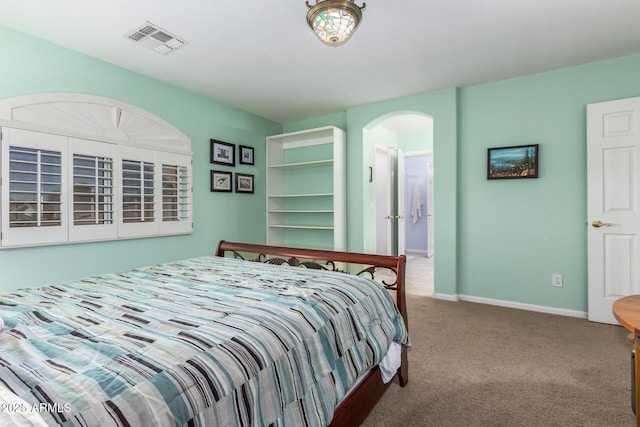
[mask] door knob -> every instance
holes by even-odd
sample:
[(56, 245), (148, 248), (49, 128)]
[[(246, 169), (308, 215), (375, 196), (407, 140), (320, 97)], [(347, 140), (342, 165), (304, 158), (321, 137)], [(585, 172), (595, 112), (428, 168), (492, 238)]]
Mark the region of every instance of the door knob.
[(599, 227), (605, 226), (610, 227), (614, 225), (611, 223), (603, 223), (603, 222), (599, 220), (595, 220), (592, 222), (592, 226), (596, 228), (601, 228)]

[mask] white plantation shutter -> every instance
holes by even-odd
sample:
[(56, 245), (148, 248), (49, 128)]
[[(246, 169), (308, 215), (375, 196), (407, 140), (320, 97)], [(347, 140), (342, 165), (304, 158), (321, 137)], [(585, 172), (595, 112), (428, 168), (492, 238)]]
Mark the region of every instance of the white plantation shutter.
[(2, 150), (2, 230), (2, 241), (17, 245), (45, 244), (65, 241), (67, 238), (66, 181), (64, 170), (67, 146), (65, 137), (17, 129), (4, 128)]
[(190, 168), (186, 166), (179, 166), (179, 194), (178, 192), (179, 199), (178, 205), (179, 213), (179, 220), (183, 222), (192, 221), (191, 214), (191, 198), (192, 190)]
[(121, 188), (119, 199), (119, 208), (122, 213), (118, 228), (120, 236), (127, 237), (149, 236), (159, 234), (158, 222), (160, 207), (160, 200), (156, 195), (158, 186), (156, 182), (158, 179), (156, 171), (157, 155), (154, 151), (129, 147), (120, 147), (120, 162), (118, 174)]
[(192, 158), (190, 138), (164, 120), (144, 110), (117, 100), (77, 93), (43, 93), (0, 99), (0, 248), (190, 233), (193, 227)]
[(109, 143), (4, 127), (2, 150), (2, 235), (1, 246), (6, 247), (103, 240), (188, 233), (192, 231), (192, 189), (191, 156), (163, 152)]
[(190, 156), (183, 156), (174, 154), (160, 153), (158, 156), (162, 172), (161, 177), (162, 199), (162, 223), (160, 227), (162, 232), (170, 233), (187, 232), (192, 229), (191, 206), (191, 162)]
[(113, 224), (113, 158), (92, 156), (73, 153), (73, 225)]
[(122, 202), (123, 222), (127, 223), (144, 222), (153, 222), (155, 218), (155, 174), (154, 172), (155, 164), (151, 162), (123, 159), (122, 162)]
[(62, 222), (61, 218), (62, 212), (61, 201), (62, 187), (62, 152), (19, 146), (10, 146), (9, 151), (10, 167), (9, 165), (10, 183), (9, 189), (10, 195), (10, 227), (37, 227), (60, 226)]
[(116, 151), (116, 145), (81, 139), (70, 138), (71, 166), (69, 173), (72, 182), (70, 208), (72, 215), (69, 227), (69, 241), (85, 241), (117, 238), (117, 215), (115, 195), (116, 180), (114, 166)]
[(173, 165), (162, 164), (162, 221), (180, 221), (180, 216), (179, 190), (180, 180), (180, 167)]

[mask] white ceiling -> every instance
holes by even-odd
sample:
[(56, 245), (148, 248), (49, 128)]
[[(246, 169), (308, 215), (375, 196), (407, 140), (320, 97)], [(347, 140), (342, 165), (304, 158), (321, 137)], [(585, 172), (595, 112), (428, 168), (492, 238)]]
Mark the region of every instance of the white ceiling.
[[(305, 23), (307, 7), (303, 0), (54, 0), (0, 0), (0, 24), (50, 41), (282, 123), (340, 112), (355, 106), (448, 87), (462, 87), (640, 52), (640, 0), (368, 0), (360, 28), (346, 45), (334, 49), (321, 44)], [(147, 20), (185, 40), (188, 44), (174, 53), (164, 56), (128, 40), (126, 36)]]

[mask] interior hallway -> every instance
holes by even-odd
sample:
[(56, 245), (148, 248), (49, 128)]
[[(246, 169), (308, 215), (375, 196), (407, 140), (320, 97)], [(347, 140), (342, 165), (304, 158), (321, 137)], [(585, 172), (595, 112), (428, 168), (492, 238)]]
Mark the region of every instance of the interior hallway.
[(413, 253), (409, 252), (405, 255), (407, 256), (407, 261), (405, 283), (405, 291), (407, 294), (427, 296), (432, 297), (434, 288), (433, 285), (433, 275), (434, 271), (433, 267), (434, 263), (434, 256), (427, 258), (423, 253)]

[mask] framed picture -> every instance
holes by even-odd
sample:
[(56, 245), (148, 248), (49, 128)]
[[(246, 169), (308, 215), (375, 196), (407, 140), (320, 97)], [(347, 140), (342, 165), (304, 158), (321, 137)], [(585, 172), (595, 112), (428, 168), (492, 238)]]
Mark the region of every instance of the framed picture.
[(210, 142), (210, 163), (231, 166), (235, 166), (235, 145), (233, 144), (211, 139)]
[(487, 159), (487, 179), (491, 180), (498, 179), (509, 179), (538, 178), (539, 144), (533, 144), (527, 145), (489, 148)]
[(236, 193), (254, 193), (254, 175), (235, 173), (236, 181)]
[(255, 148), (246, 146), (240, 145), (239, 163), (242, 164), (254, 165), (254, 149)]
[(232, 192), (232, 173), (224, 171), (212, 170), (211, 173), (211, 192)]

